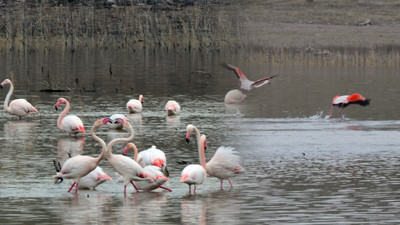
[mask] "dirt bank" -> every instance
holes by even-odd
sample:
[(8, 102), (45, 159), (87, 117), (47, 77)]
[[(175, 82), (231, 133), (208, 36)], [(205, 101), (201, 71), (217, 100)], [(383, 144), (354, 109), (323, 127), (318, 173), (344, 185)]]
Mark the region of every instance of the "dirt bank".
[(400, 3), (395, 0), (341, 0), (333, 2), (329, 0), (297, 0), (291, 1), (277, 0), (163, 1), (42, 1), (41, 3), (11, 2), (6, 1), (0, 2), (0, 42), (2, 51), (17, 51), (23, 54), (40, 49), (50, 49), (54, 47), (60, 47), (73, 51), (77, 48), (120, 48), (135, 51), (139, 49), (159, 49), (163, 50), (178, 49), (185, 51), (199, 50), (204, 51), (213, 51), (252, 52), (255, 60), (280, 63), (313, 63), (375, 65), (399, 65), (400, 59)]

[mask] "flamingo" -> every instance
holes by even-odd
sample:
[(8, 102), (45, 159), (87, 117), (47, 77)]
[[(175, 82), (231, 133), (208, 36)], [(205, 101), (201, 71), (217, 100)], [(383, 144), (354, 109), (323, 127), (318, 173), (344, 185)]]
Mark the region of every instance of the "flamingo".
[(34, 112), (37, 114), (39, 114), (38, 110), (31, 105), (27, 100), (23, 99), (16, 99), (12, 101), (8, 104), (14, 89), (14, 85), (13, 84), (9, 79), (5, 79), (0, 85), (1, 89), (6, 85), (9, 84), (10, 88), (6, 96), (4, 103), (4, 110), (9, 113), (9, 114), (18, 116), (21, 121), (23, 115), (24, 116), (30, 114), (28, 113)]
[(109, 117), (110, 119), (110, 123), (107, 124), (110, 129), (122, 129), (122, 124), (118, 123), (118, 120), (121, 119), (127, 119), (124, 115), (120, 114), (114, 114)]
[(70, 104), (69, 101), (64, 98), (59, 98), (56, 104), (55, 105), (55, 109), (58, 110), (60, 104), (66, 104), (65, 108), (60, 115), (57, 121), (57, 125), (60, 130), (70, 134), (70, 137), (73, 133), (75, 136), (79, 133), (85, 133), (85, 130), (81, 119), (75, 115), (70, 115), (66, 116), (66, 115), (70, 108)]
[(140, 95), (138, 100), (136, 99), (132, 99), (127, 102), (126, 106), (128, 110), (129, 113), (140, 113), (142, 112), (143, 96), (144, 95)]
[(228, 68), (235, 71), (236, 74), (239, 79), (240, 83), (239, 88), (247, 91), (248, 93), (251, 89), (256, 88), (263, 86), (267, 84), (270, 84), (270, 80), (279, 75), (276, 75), (269, 77), (262, 78), (256, 81), (253, 81), (249, 80), (239, 68), (229, 64), (226, 64), (227, 68)]
[[(81, 178), (81, 179), (79, 183), (79, 189), (93, 189), (93, 190), (99, 185), (103, 183), (108, 180), (112, 180), (112, 178), (105, 173), (104, 172), (101, 167), (97, 166), (95, 169), (85, 176)], [(53, 161), (54, 165), (57, 172), (61, 172), (61, 166), (59, 162), (54, 160)], [(64, 180), (61, 178), (59, 178), (60, 182)]]
[(243, 102), (243, 101), (246, 97), (246, 95), (242, 93), (243, 92), (238, 89), (233, 89), (235, 90), (230, 90), (226, 95), (224, 99), (224, 102), (227, 104), (238, 104)]
[(134, 131), (131, 125), (128, 120), (124, 119), (118, 119), (119, 123), (122, 123), (124, 128), (130, 132), (130, 137), (126, 138), (117, 138), (108, 143), (107, 147), (108, 161), (111, 166), (121, 175), (124, 183), (124, 194), (126, 194), (127, 183), (131, 183), (138, 193), (140, 191), (136, 186), (133, 181), (142, 181), (149, 180), (153, 181), (151, 178), (136, 161), (126, 156), (112, 153), (112, 148), (114, 144), (122, 142), (128, 142), (134, 139)]
[(180, 114), (181, 108), (178, 102), (174, 101), (175, 100), (171, 100), (167, 102), (165, 106), (165, 110), (166, 110), (168, 116), (171, 116)]
[(194, 194), (196, 194), (196, 186), (202, 184), (205, 180), (207, 175), (206, 168), (206, 162), (204, 153), (205, 143), (205, 135), (202, 135), (198, 146), (199, 155), (200, 161), (200, 165), (198, 164), (191, 164), (187, 166), (182, 170), (181, 175), (181, 182), (189, 185), (189, 195), (191, 192), (191, 185), (194, 185)]
[(339, 113), (343, 118), (342, 112), (341, 114), (342, 109), (346, 107), (351, 104), (358, 104), (362, 106), (366, 106), (370, 104), (369, 103), (370, 99), (366, 99), (365, 97), (358, 93), (354, 93), (356, 94), (346, 95), (338, 95), (334, 97), (332, 103), (331, 108), (331, 112), (329, 116), (330, 119), (332, 117), (333, 107), (336, 106), (340, 107)]
[(146, 150), (142, 151), (138, 154), (137, 159), (136, 161), (143, 167), (149, 166), (150, 165), (154, 166), (159, 167), (162, 172), (166, 172), (167, 160), (165, 154), (162, 150), (157, 149), (154, 145), (152, 147)]
[[(240, 157), (236, 153), (232, 147), (228, 147), (220, 146), (217, 150), (214, 155), (208, 163), (206, 163), (206, 168), (207, 174), (213, 177), (220, 179), (221, 183), (220, 187), (223, 189), (223, 180), (227, 178), (232, 190), (233, 186), (229, 178), (233, 177), (235, 175), (244, 171), (244, 170), (240, 164)], [(186, 139), (188, 143), (190, 136), (193, 129), (195, 131), (198, 144), (201, 140), (200, 132), (197, 127), (190, 124), (187, 127)]]
[[(106, 153), (105, 143), (102, 147), (102, 150), (98, 157), (94, 157), (79, 155), (73, 157), (66, 160), (60, 171), (55, 174), (54, 179), (56, 180), (65, 178), (68, 179), (73, 179), (74, 181), (68, 192), (70, 192), (75, 185), (75, 193), (77, 193), (79, 184), (82, 177), (86, 176), (88, 174), (96, 168), (101, 160), (103, 159)], [(101, 143), (101, 139), (94, 134), (95, 130), (99, 127), (108, 123), (110, 118), (103, 118), (96, 121), (93, 126), (91, 130), (91, 134), (93, 138), (97, 141)]]
[[(143, 167), (143, 170), (149, 175), (150, 175), (154, 182), (141, 182), (137, 183), (137, 184), (141, 190), (153, 190), (159, 188), (165, 189), (166, 190), (170, 192), (172, 191), (171, 189), (161, 186), (163, 184), (167, 181), (168, 181), (168, 178), (160, 171), (161, 169), (159, 166), (149, 165)], [(128, 143), (124, 149), (122, 154), (126, 156), (128, 151), (132, 149), (133, 151), (134, 149), (134, 161), (138, 162), (137, 161), (138, 155), (138, 150), (135, 144), (131, 142), (132, 143)]]

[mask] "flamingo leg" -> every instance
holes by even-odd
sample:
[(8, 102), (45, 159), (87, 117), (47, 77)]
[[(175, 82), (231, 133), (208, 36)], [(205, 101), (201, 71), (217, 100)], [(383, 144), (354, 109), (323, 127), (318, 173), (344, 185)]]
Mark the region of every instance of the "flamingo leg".
[(329, 117), (330, 119), (332, 117), (333, 109), (333, 103), (331, 106), (331, 111)]
[(75, 188), (75, 195), (78, 191), (78, 187), (79, 183), (76, 183)]
[(231, 181), (230, 180), (229, 178), (228, 180), (230, 184), (232, 190), (233, 188), (233, 186)]
[(220, 189), (223, 190), (223, 180), (221, 180), (220, 185)]
[(189, 194), (191, 194), (191, 185), (189, 185)]
[(138, 193), (141, 192), (139, 190), (133, 182), (132, 180), (131, 183)]
[(339, 113), (341, 117), (342, 119), (343, 117), (343, 116), (341, 112), (343, 108), (343, 103), (342, 106), (340, 108)]
[(71, 191), (74, 186), (75, 186), (76, 182), (73, 182), (73, 183), (68, 191), (68, 193)]
[(172, 192), (172, 189), (167, 188), (162, 186), (159, 187), (170, 192)]
[(196, 196), (196, 185), (194, 185), (194, 192), (193, 192)]
[(124, 194), (126, 194), (126, 191), (127, 185), (124, 185)]

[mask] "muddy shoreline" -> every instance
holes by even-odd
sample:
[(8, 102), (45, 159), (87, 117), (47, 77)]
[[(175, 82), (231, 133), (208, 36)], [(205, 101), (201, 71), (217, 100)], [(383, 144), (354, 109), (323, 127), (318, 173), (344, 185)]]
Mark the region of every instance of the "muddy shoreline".
[(366, 0), (352, 1), (336, 1), (334, 4), (327, 0), (315, 1), (306, 0), (290, 1), (263, 1), (257, 0), (243, 1), (235, 0), (233, 1), (200, 1), (187, 5), (162, 1), (158, 4), (141, 4), (101, 6), (93, 3), (60, 5), (47, 3), (29, 4), (17, 1), (12, 4), (2, 4), (0, 11), (1, 16), (0, 29), (0, 48), (2, 53), (13, 51), (22, 54), (38, 51), (49, 51), (55, 48), (61, 48), (67, 51), (75, 51), (81, 48), (123, 49), (134, 52), (139, 51), (210, 51), (239, 53), (243, 51), (251, 52), (253, 56), (250, 60), (255, 60), (261, 63), (269, 62), (276, 63), (307, 63), (351, 65), (383, 65), (398, 66), (400, 62), (400, 12), (400, 4), (395, 1), (370, 1)]

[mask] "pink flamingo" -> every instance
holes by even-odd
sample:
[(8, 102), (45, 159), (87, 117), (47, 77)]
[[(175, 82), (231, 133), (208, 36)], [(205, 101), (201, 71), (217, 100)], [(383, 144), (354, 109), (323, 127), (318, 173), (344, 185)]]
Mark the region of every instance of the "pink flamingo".
[(235, 71), (236, 74), (239, 79), (240, 83), (239, 87), (242, 89), (247, 91), (247, 92), (254, 88), (257, 88), (263, 86), (267, 84), (270, 84), (270, 80), (279, 75), (276, 75), (269, 77), (262, 78), (256, 81), (253, 81), (249, 80), (239, 68), (229, 64), (226, 64), (227, 68), (228, 68)]
[(85, 133), (85, 130), (81, 119), (78, 117), (74, 115), (70, 115), (66, 116), (66, 115), (70, 108), (70, 104), (69, 101), (64, 98), (59, 98), (55, 106), (56, 110), (58, 110), (60, 104), (66, 104), (65, 108), (60, 115), (57, 121), (57, 125), (60, 130), (70, 134), (71, 136), (72, 134), (76, 135), (79, 133)]
[(126, 106), (128, 110), (129, 113), (140, 113), (142, 112), (143, 96), (144, 95), (140, 95), (138, 100), (136, 99), (132, 99), (127, 102)]
[[(221, 189), (223, 189), (223, 180), (226, 179), (228, 180), (232, 190), (233, 186), (229, 178), (233, 177), (235, 175), (244, 171), (244, 170), (240, 164), (240, 157), (236, 153), (233, 148), (221, 146), (217, 150), (211, 160), (206, 164), (206, 168), (207, 174), (213, 177), (220, 179), (221, 183)], [(196, 134), (197, 143), (201, 142), (200, 136), (200, 132), (197, 127), (190, 124), (187, 127), (186, 139), (188, 143), (192, 131), (194, 130)]]
[(356, 94), (346, 95), (341, 95), (343, 96), (338, 95), (334, 97), (332, 103), (331, 108), (331, 112), (329, 116), (330, 119), (332, 117), (333, 107), (336, 106), (340, 107), (339, 114), (343, 117), (342, 112), (341, 114), (342, 109), (346, 107), (351, 104), (358, 104), (362, 106), (366, 106), (370, 104), (369, 103), (370, 99), (366, 99), (365, 97), (358, 93), (354, 93)]
[(14, 85), (13, 84), (9, 79), (5, 79), (0, 85), (1, 89), (2, 87), (8, 84), (11, 86), (6, 96), (4, 103), (4, 107), (5, 111), (12, 115), (14, 115), (18, 116), (21, 121), (23, 115), (24, 116), (30, 114), (28, 113), (34, 112), (38, 114), (39, 114), (38, 110), (31, 105), (27, 100), (23, 99), (16, 99), (10, 102), (8, 106), (9, 101), (14, 89)]
[(243, 101), (246, 97), (246, 95), (242, 93), (243, 92), (237, 89), (233, 89), (235, 90), (231, 90), (225, 95), (224, 102), (227, 104), (238, 104), (243, 102)]
[(181, 182), (189, 185), (189, 195), (191, 192), (191, 185), (194, 185), (194, 194), (196, 194), (196, 187), (204, 182), (206, 178), (207, 173), (206, 170), (206, 162), (204, 153), (205, 143), (205, 135), (202, 135), (199, 142), (198, 147), (200, 161), (200, 165), (198, 164), (191, 164), (187, 166), (182, 170), (181, 175)]
[(124, 183), (124, 194), (126, 194), (127, 183), (131, 183), (138, 193), (140, 191), (136, 186), (133, 181), (144, 181), (149, 180), (153, 181), (151, 178), (136, 161), (126, 156), (112, 153), (112, 148), (114, 144), (124, 142), (128, 142), (134, 139), (134, 131), (131, 125), (128, 120), (122, 119), (117, 120), (124, 125), (123, 126), (131, 135), (127, 138), (117, 138), (108, 143), (107, 147), (108, 161), (111, 166), (121, 175)]
[[(104, 172), (101, 167), (97, 166), (95, 169), (85, 176), (81, 178), (80, 182), (79, 183), (79, 189), (93, 189), (93, 190), (99, 185), (107, 181), (108, 180), (112, 180), (112, 178), (105, 173)], [(61, 172), (61, 167), (60, 163), (54, 160), (53, 161), (54, 165), (57, 172)], [(61, 178), (59, 178), (60, 182), (64, 180)]]
[[(154, 182), (140, 182), (136, 184), (139, 186), (139, 189), (148, 191), (160, 188), (164, 189), (170, 192), (172, 191), (171, 189), (161, 186), (161, 185), (165, 183), (168, 179), (160, 170), (160, 166), (149, 165), (145, 166), (141, 165), (146, 174), (147, 174), (151, 177)], [(137, 161), (138, 157), (138, 150), (135, 144), (131, 142), (132, 143), (128, 143), (124, 149), (122, 154), (126, 156), (129, 150), (134, 150), (134, 161), (138, 162)]]
[(82, 177), (86, 176), (88, 174), (96, 168), (101, 160), (103, 159), (106, 153), (105, 145), (104, 141), (95, 135), (95, 130), (99, 127), (108, 123), (110, 118), (103, 118), (96, 121), (93, 126), (91, 130), (91, 134), (93, 138), (97, 141), (101, 143), (103, 142), (102, 146), (102, 150), (98, 157), (94, 158), (89, 156), (77, 155), (65, 161), (64, 165), (62, 166), (61, 171), (57, 173), (54, 177), (55, 180), (66, 178), (67, 179), (73, 179), (74, 181), (68, 192), (70, 192), (75, 185), (75, 193), (77, 193), (79, 184)]
[(166, 110), (168, 116), (171, 116), (180, 114), (181, 108), (178, 102), (174, 101), (175, 100), (171, 100), (167, 102), (165, 106), (165, 110)]

